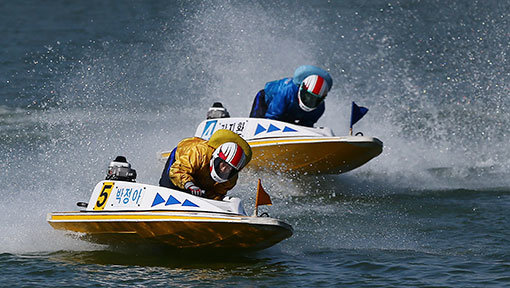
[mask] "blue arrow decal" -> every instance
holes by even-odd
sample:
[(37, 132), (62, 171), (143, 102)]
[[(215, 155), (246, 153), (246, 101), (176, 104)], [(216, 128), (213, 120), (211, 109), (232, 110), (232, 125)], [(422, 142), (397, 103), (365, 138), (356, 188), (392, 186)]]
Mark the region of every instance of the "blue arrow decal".
[(165, 206), (177, 204), (181, 204), (181, 202), (176, 199), (176, 198), (171, 195), (170, 196), (165, 205)]
[(152, 204), (151, 207), (153, 207), (162, 203), (166, 201), (162, 197), (158, 192), (154, 199)]
[(262, 126), (263, 125), (258, 124), (256, 129), (255, 134), (256, 135), (265, 131), (267, 130)]
[(199, 206), (188, 200), (185, 200), (183, 204), (181, 205), (183, 206), (198, 207), (199, 207)]
[(294, 129), (287, 126), (285, 126), (283, 130), (283, 132), (296, 132), (298, 131)]
[(270, 132), (276, 131), (280, 131), (281, 129), (277, 127), (272, 124), (270, 124), (269, 128), (267, 130), (268, 134)]

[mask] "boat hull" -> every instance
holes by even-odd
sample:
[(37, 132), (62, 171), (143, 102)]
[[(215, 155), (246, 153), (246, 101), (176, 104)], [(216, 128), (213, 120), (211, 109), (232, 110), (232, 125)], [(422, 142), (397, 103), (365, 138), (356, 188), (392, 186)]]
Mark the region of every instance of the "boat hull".
[(298, 172), (310, 174), (338, 174), (348, 172), (361, 166), (380, 154), (381, 154), (383, 145), (377, 138), (353, 136), (354, 137), (333, 137), (311, 138), (269, 139), (250, 141), (248, 142), (252, 148), (253, 156), (252, 160), (247, 167), (254, 169), (265, 169), (276, 170), (284, 172)]
[(214, 248), (256, 250), (268, 248), (291, 236), (293, 232), (291, 226), (281, 221), (267, 217), (251, 217), (240, 215), (231, 215), (222, 213), (158, 211), (150, 211), (146, 212), (56, 212), (48, 214), (48, 223), (56, 229), (76, 232), (78, 237), (91, 242), (116, 246), (133, 244), (138, 245), (148, 245), (155, 244), (162, 245), (172, 248)]
[[(238, 134), (246, 140), (252, 149), (252, 159), (247, 167), (251, 169), (262, 170), (273, 170), (284, 172), (315, 174), (338, 174), (348, 172), (365, 164), (382, 153), (383, 143), (378, 139), (373, 137), (357, 136), (335, 136), (330, 128), (325, 127), (311, 128), (270, 119), (254, 118), (222, 118), (206, 120), (200, 123), (193, 136), (208, 140), (214, 132), (220, 129), (228, 129)], [(170, 151), (161, 152), (161, 159), (165, 161), (170, 156)]]

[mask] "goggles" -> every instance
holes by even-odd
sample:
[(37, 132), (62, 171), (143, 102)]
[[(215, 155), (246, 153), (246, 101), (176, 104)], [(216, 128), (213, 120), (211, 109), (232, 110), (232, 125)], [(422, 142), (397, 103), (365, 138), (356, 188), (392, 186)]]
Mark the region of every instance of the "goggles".
[(219, 157), (217, 157), (214, 161), (214, 169), (216, 173), (221, 179), (226, 180), (230, 179), (235, 176), (238, 172), (238, 170), (233, 167), (225, 161)]
[(302, 86), (300, 90), (300, 94), (299, 96), (302, 103), (307, 107), (313, 109), (313, 108), (317, 108), (324, 99), (325, 99), (326, 95), (322, 96), (317, 95), (310, 92), (305, 88)]

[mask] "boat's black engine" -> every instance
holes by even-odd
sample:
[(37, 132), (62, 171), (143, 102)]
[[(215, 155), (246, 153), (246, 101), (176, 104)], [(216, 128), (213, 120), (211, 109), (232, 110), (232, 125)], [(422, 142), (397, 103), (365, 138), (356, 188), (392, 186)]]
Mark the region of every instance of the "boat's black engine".
[(109, 166), (107, 171), (106, 180), (117, 180), (124, 181), (135, 182), (136, 176), (136, 170), (132, 169), (130, 164), (127, 162), (126, 157), (122, 156), (117, 156), (114, 161), (110, 162)]
[(228, 118), (231, 116), (225, 107), (224, 108), (221, 102), (214, 102), (212, 106), (208, 110), (206, 118), (209, 119), (224, 118)]

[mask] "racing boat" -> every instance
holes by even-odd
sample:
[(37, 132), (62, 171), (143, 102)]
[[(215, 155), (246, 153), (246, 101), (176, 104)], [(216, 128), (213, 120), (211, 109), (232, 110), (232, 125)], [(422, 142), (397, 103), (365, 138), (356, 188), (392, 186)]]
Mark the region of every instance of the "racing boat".
[(86, 209), (73, 212), (52, 212), (47, 215), (47, 220), (53, 228), (66, 231), (84, 240), (100, 244), (119, 246), (132, 244), (161, 245), (173, 248), (218, 248), (248, 250), (258, 250), (270, 247), (291, 236), (294, 231), (289, 224), (273, 218), (256, 216), (257, 212), (252, 216), (247, 215), (239, 198), (227, 197), (221, 201), (206, 199), (183, 192), (162, 187), (125, 181), (116, 181), (106, 180), (98, 183), (95, 187), (88, 203), (79, 202), (78, 205)]
[[(269, 119), (255, 118), (229, 118), (208, 119), (199, 124), (194, 136), (208, 140), (217, 129), (227, 129), (237, 133), (246, 140), (252, 149), (252, 161), (245, 167), (260, 170), (266, 169), (287, 172), (299, 172), (311, 174), (338, 174), (350, 171), (361, 166), (380, 154), (384, 145), (378, 138), (363, 136), (335, 136), (330, 128), (324, 127), (312, 128)], [(170, 151), (160, 153), (162, 160), (168, 158)]]

